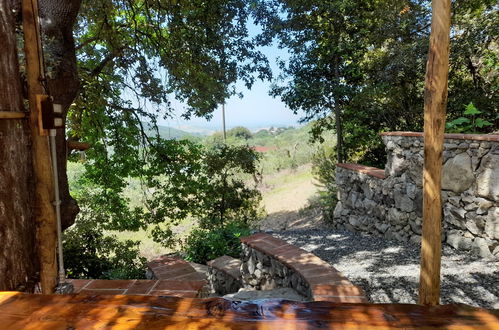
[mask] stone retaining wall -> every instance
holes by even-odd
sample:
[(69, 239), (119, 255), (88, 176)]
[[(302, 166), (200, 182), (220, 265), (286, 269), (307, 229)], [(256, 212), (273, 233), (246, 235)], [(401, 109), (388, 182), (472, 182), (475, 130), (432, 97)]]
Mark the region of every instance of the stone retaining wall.
[(244, 287), (259, 290), (271, 290), (277, 288), (291, 288), (310, 301), (322, 301), (356, 303), (361, 303), (367, 301), (362, 290), (353, 284), (340, 272), (332, 266), (315, 255), (265, 233), (260, 233), (241, 239), (243, 251), (242, 256), (241, 272)]
[[(338, 164), (336, 175), (339, 201), (334, 212), (334, 223), (336, 227), (357, 231), (363, 231), (403, 241), (421, 242), (422, 204), (423, 133), (405, 132), (391, 132), (382, 134), (387, 153), (387, 163), (384, 171), (355, 164)], [(444, 204), (443, 238), (446, 243), (457, 249), (474, 252), (485, 258), (499, 258), (499, 135), (480, 135), (446, 134), (443, 157), (442, 197)]]
[(227, 256), (223, 256), (208, 262), (209, 269), (208, 274), (208, 281), (212, 292), (222, 295), (238, 292), (239, 289), (243, 287), (240, 270), (241, 264), (240, 260)]

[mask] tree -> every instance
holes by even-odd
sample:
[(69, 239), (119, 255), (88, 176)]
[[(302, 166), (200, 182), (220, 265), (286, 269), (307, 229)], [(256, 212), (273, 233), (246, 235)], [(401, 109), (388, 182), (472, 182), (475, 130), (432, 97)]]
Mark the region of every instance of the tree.
[(240, 126), (236, 127), (235, 127), (229, 130), (227, 133), (228, 136), (233, 136), (236, 138), (247, 140), (252, 138), (252, 136), (253, 136), (251, 132), (248, 128)]
[[(240, 78), (249, 88), (257, 78), (270, 78), (270, 71), (265, 57), (257, 50), (247, 31), (247, 21), (252, 9), (251, 4), (242, 0), (220, 1), (180, 1), (168, 2), (148, 0), (138, 1), (105, 0), (94, 3), (71, 0), (58, 1), (40, 0), (40, 14), (44, 39), (45, 60), (48, 71), (47, 88), (56, 102), (63, 105), (64, 114), (67, 118), (66, 129), (70, 139), (87, 141), (97, 148), (89, 154), (89, 158), (106, 158), (108, 150), (101, 145), (113, 145), (113, 161), (121, 165), (119, 176), (125, 178), (132, 159), (139, 159), (138, 149), (151, 145), (141, 121), (149, 121), (154, 128), (158, 116), (167, 116), (171, 113), (170, 100), (172, 96), (186, 105), (185, 118), (193, 115), (209, 117), (218, 104), (236, 92), (234, 82)], [(63, 226), (67, 227), (73, 222), (78, 209), (76, 204), (69, 195), (66, 173), (66, 137), (61, 129), (58, 145), (62, 207)], [(21, 1), (14, 0), (18, 13)], [(103, 173), (114, 175), (109, 169), (103, 168)]]
[[(37, 257), (36, 230), (33, 206), (34, 198), (33, 194), (34, 186), (31, 160), (29, 127), (27, 119), (0, 119), (0, 187), (0, 240), (2, 244), (0, 256), (0, 291), (10, 290), (33, 291), (36, 283), (39, 270), (39, 262)], [(0, 8), (0, 71), (0, 111), (10, 112), (15, 111), (23, 111), (22, 88), (21, 89), (19, 66), (17, 55), (15, 29), (11, 3), (7, 1), (0, 1)]]
[(344, 160), (342, 121), (344, 109), (358, 89), (359, 74), (357, 66), (367, 46), (365, 41), (367, 37), (366, 22), (370, 17), (373, 5), (367, 1), (339, 1), (273, 1), (270, 6), (274, 11), (263, 16), (273, 15), (273, 19), (268, 23), (263, 40), (269, 41), (271, 36), (277, 36), (280, 48), (286, 48), (291, 54), (290, 60), (279, 62), (283, 72), (280, 83), (274, 85), (271, 92), (272, 96), (279, 96), (295, 114), (300, 110), (304, 111), (305, 115), (302, 121), (318, 120), (319, 126), (329, 126), (334, 123), (337, 134), (337, 158), (340, 163)]
[[(272, 37), (277, 37), (281, 46), (289, 50), (291, 57), (287, 63), (283, 62), (284, 78), (272, 91), (273, 95), (281, 97), (292, 111), (301, 110), (305, 111), (304, 121), (318, 119), (314, 131), (316, 136), (326, 129), (336, 129), (336, 133), (343, 138), (343, 152), (346, 159), (363, 162), (376, 166), (384, 166), (385, 151), (378, 136), (381, 131), (400, 130), (421, 130), (423, 123), (423, 99), (424, 77), (429, 31), (429, 2), (424, 0), (395, 1), (391, 0), (356, 2), (345, 0), (316, 2), (307, 0), (293, 1), (261, 1), (267, 5), (260, 15), (260, 21), (268, 27), (259, 40), (263, 43), (269, 43)], [(451, 58), (450, 62), (448, 115), (451, 120), (460, 116), (466, 105), (472, 102), (482, 109), (486, 120), (499, 124), (497, 120), (498, 98), (497, 87), (497, 23), (497, 10), (492, 0), (471, 1), (461, 0), (453, 2), (453, 24)], [(495, 127), (485, 127), (482, 132), (492, 131)]]

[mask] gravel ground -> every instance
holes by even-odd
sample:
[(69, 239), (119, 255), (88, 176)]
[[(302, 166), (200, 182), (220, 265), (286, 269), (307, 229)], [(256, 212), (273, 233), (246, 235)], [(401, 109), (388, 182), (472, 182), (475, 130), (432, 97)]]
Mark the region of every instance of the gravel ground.
[[(418, 294), (420, 246), (410, 243), (403, 243), (389, 240), (379, 237), (329, 229), (306, 229), (304, 230), (290, 230), (270, 233), (276, 236), (317, 255), (330, 263), (348, 277), (350, 281), (364, 289), (369, 300), (373, 303), (416, 303)], [(442, 267), (441, 300), (442, 304), (457, 303), (463, 303), (468, 305), (491, 309), (499, 309), (499, 262), (483, 260), (457, 251), (444, 245), (442, 260)]]

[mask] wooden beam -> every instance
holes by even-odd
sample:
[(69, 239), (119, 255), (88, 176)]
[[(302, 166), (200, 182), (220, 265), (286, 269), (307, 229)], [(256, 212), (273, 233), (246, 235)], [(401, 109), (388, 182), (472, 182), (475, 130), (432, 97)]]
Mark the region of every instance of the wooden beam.
[(22, 119), (27, 117), (28, 113), (24, 112), (14, 111), (0, 111), (0, 119)]
[(90, 148), (90, 144), (85, 142), (74, 141), (72, 140), (68, 140), (67, 143), (67, 148), (70, 150), (75, 150), (84, 151), (89, 149)]
[(54, 292), (57, 276), (56, 254), (57, 234), (57, 222), (54, 208), (52, 204), (53, 192), (53, 183), (50, 151), (48, 137), (40, 135), (39, 120), (39, 109), (36, 105), (36, 94), (45, 94), (42, 83), (43, 73), (40, 37), (38, 19), (38, 0), (22, 0), (22, 10), (24, 39), (30, 115), (30, 126), (32, 142), (33, 166), (35, 177), (35, 215), (38, 227), (37, 236), (40, 264), (40, 280), (42, 292), (46, 294)]
[(441, 188), (442, 157), (444, 137), (447, 97), (449, 58), (450, 28), (451, 18), (451, 7), (450, 0), (432, 0), (432, 20), (430, 42), (426, 73), (425, 90), (424, 121), (424, 161), (423, 184), (423, 221), (419, 299), (419, 304), (430, 305), (439, 305), (440, 291), (441, 245), (441, 231), (442, 211)]

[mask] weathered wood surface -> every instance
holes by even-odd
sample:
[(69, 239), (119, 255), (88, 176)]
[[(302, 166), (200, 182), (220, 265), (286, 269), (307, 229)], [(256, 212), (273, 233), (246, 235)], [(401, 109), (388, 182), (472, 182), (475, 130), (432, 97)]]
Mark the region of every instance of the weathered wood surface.
[(331, 328), (383, 329), (388, 328), (435, 328), (458, 329), (463, 328), (486, 329), (497, 329), (499, 325), (499, 312), (474, 308), (462, 305), (427, 306), (382, 304), (377, 305), (363, 304), (338, 304), (327, 302), (300, 303), (278, 300), (262, 300), (254, 302), (233, 302), (219, 298), (205, 299), (196, 299), (165, 297), (137, 296), (31, 295), (9, 292), (0, 292), (0, 325), (6, 329), (132, 329), (158, 329), (173, 328), (196, 329), (296, 329)]
[(449, 59), (450, 26), (451, 18), (451, 5), (450, 0), (432, 0), (432, 20), (430, 42), (426, 73), (424, 107), (424, 162), (423, 185), (423, 217), (419, 303), (433, 305), (439, 304), (440, 292), (441, 242), (442, 202), (441, 193), (442, 159), (446, 111)]
[(56, 216), (53, 204), (54, 196), (53, 178), (48, 137), (40, 135), (38, 116), (38, 110), (36, 104), (36, 94), (47, 94), (41, 82), (43, 74), (38, 18), (38, 0), (22, 0), (24, 42), (26, 63), (26, 72), (28, 87), (28, 96), (30, 112), (30, 127), (31, 131), (33, 168), (35, 179), (35, 215), (38, 227), (37, 235), (40, 263), (40, 282), (43, 293), (53, 293), (56, 285), (57, 273), (56, 255), (57, 235), (57, 227)]
[(0, 119), (0, 290), (33, 290), (39, 268), (37, 258), (32, 256), (37, 256), (35, 236), (36, 229), (31, 206), (33, 202), (32, 190), (33, 182), (30, 146), (30, 137), (27, 119), (12, 119), (17, 115), (24, 114), (21, 83), (17, 55), (14, 19), (11, 6), (12, 2), (0, 0), (0, 108), (1, 118), (11, 117), (8, 119)]

